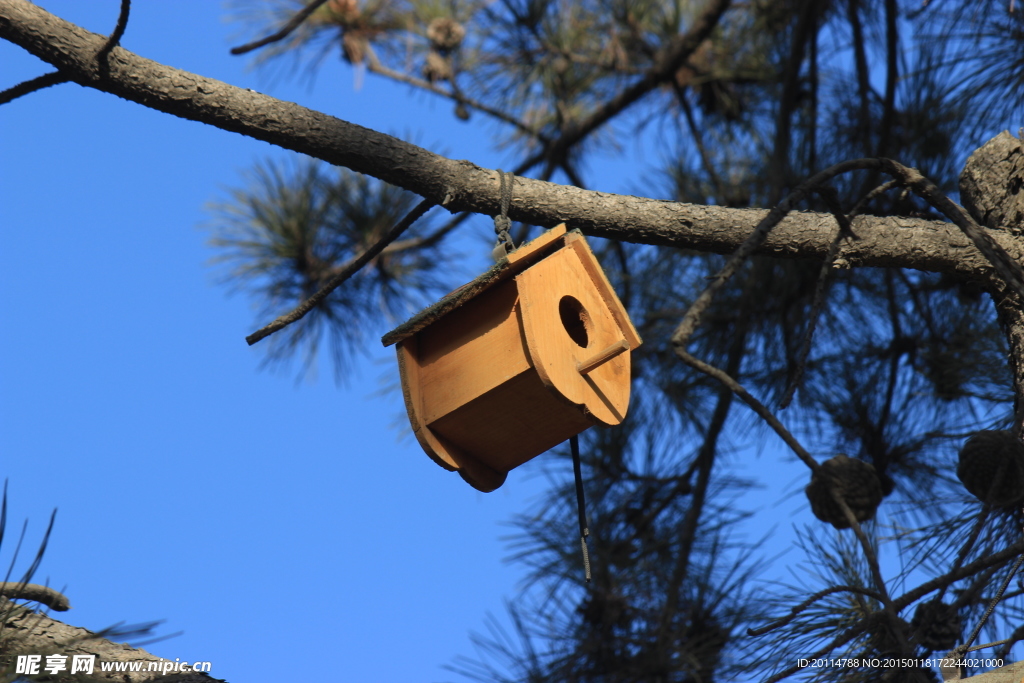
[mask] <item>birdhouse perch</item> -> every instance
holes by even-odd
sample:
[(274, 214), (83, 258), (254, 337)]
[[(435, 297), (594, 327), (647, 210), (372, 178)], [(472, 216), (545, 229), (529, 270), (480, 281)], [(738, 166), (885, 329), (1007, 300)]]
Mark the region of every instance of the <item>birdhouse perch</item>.
[(481, 277), (456, 290), (383, 337), (384, 346), (396, 344), (406, 408), (417, 440), (429, 456), (444, 468), (457, 471), (469, 484), (482, 491), (492, 491), (504, 483), (507, 472), (595, 424), (618, 425), (626, 415), (630, 392), (630, 352), (642, 343), (628, 316), (583, 236), (577, 231), (567, 232), (563, 223), (511, 253)]

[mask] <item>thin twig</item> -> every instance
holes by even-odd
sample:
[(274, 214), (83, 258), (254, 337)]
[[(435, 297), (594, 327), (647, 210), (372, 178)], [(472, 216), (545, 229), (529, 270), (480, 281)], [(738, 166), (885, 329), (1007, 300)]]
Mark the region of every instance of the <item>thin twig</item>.
[(950, 571), (943, 575), (922, 584), (902, 595), (894, 600), (894, 606), (898, 609), (902, 609), (908, 605), (922, 598), (933, 591), (946, 587), (965, 577), (971, 576), (985, 569), (1002, 564), (1016, 557), (1024, 551), (1024, 542), (1020, 542), (1004, 550), (979, 559), (958, 569)]
[(715, 170), (699, 129), (696, 123), (692, 108), (687, 100), (685, 92), (678, 82), (672, 81), (673, 88), (676, 98), (685, 117), (691, 138), (693, 139), (705, 170), (711, 180), (718, 203), (722, 203), (725, 196), (724, 186), (718, 174)]
[[(822, 468), (817, 462), (785, 427), (776, 416), (727, 373), (695, 358), (680, 347), (676, 347), (675, 352), (686, 364), (717, 379), (731, 390), (765, 420), (806, 465), (816, 474)], [(899, 615), (888, 594), (875, 551), (855, 515), (834, 485), (829, 485), (830, 495), (843, 513), (849, 526), (855, 534), (861, 546), (872, 573), (872, 577), (886, 612), (894, 619)]]
[(321, 6), (325, 4), (328, 0), (313, 0), (290, 19), (280, 30), (269, 36), (231, 49), (229, 54), (236, 55), (241, 55), (272, 43), (277, 42), (285, 38), (289, 35), (297, 28), (314, 12)]
[(895, 180), (889, 180), (871, 190), (855, 204), (849, 215), (851, 219), (860, 214), (865, 209), (869, 202), (893, 188), (901, 186), (899, 182)]
[(801, 658), (796, 665), (791, 666), (767, 679), (764, 683), (776, 683), (794, 674), (806, 666), (799, 663), (801, 661), (814, 662), (868, 630), (877, 621), (883, 617), (883, 612), (874, 612), (835, 638), (829, 643), (807, 657)]
[(468, 97), (461, 93), (447, 90), (427, 80), (394, 70), (383, 64), (372, 47), (368, 45), (366, 51), (367, 60), (366, 65), (369, 72), (389, 78), (396, 81), (422, 89), (470, 107), (501, 121), (511, 125), (545, 145), (550, 143), (550, 139), (537, 129), (527, 125), (512, 115), (494, 108), (479, 101)]
[[(680, 525), (678, 534), (680, 545), (671, 576), (668, 583), (658, 631), (656, 651), (663, 653), (669, 650), (667, 643), (671, 632), (670, 625), (677, 614), (681, 592), (689, 570), (692, 553), (697, 540), (700, 519), (705, 507), (713, 467), (715, 463), (719, 439), (730, 414), (733, 394), (726, 388), (719, 393), (702, 445), (694, 462), (697, 467), (697, 480), (691, 493), (691, 502)], [(742, 315), (728, 352), (727, 371), (738, 372), (745, 355), (749, 317)], [(749, 287), (754, 284), (752, 279), (747, 282)]]
[(817, 462), (778, 419), (775, 415), (727, 373), (696, 358), (677, 346), (675, 353), (684, 362), (694, 368), (718, 380), (752, 408), (757, 415), (761, 416), (794, 452), (813, 472), (817, 472), (820, 466)]
[(841, 211), (834, 189), (818, 188), (819, 192), (829, 204), (838, 225), (837, 233), (830, 243), (826, 256), (821, 266), (817, 280), (811, 308), (793, 373), (788, 386), (779, 404), (781, 410), (789, 406), (802, 380), (805, 370), (815, 329), (825, 298), (825, 289), (842, 240), (853, 235), (849, 219)]
[(1024, 554), (1021, 554), (1016, 560), (1007, 576), (989, 605), (963, 646), (965, 652), (977, 637), (985, 623), (1001, 599), (1013, 577), (1024, 561)]
[(995, 654), (997, 658), (1004, 659), (1008, 657), (1010, 650), (1014, 644), (1024, 639), (1024, 624), (1016, 628), (1008, 639), (1004, 642), (1005, 647)]
[[(985, 504), (982, 508), (975, 522), (967, 540), (960, 550), (951, 567), (950, 571), (954, 571), (958, 569), (966, 558), (980, 534), (992, 506)], [(941, 600), (947, 587), (944, 587), (940, 589), (936, 599)]]
[(118, 44), (126, 29), (129, 17), (131, 0), (121, 0), (119, 16), (113, 32), (109, 36), (107, 40), (97, 53), (96, 58), (101, 64), (105, 64), (109, 54)]
[(70, 602), (63, 594), (47, 586), (18, 582), (0, 582), (0, 597), (11, 599), (33, 601), (44, 605), (56, 611), (67, 611), (70, 607)]
[(381, 254), (389, 254), (408, 250), (432, 247), (439, 242), (447, 235), (469, 218), (474, 215), (472, 212), (463, 212), (453, 217), (445, 224), (432, 233), (424, 236), (405, 240), (396, 241), (384, 248)]
[(5, 104), (17, 98), (51, 86), (69, 81), (70, 77), (59, 71), (48, 73), (18, 84), (0, 92), (0, 105)]
[(634, 83), (603, 103), (584, 120), (568, 129), (552, 144), (528, 159), (523, 165), (527, 169), (549, 159), (559, 159), (574, 145), (595, 130), (639, 100), (648, 93), (674, 78), (676, 73), (718, 25), (722, 16), (731, 4), (731, 0), (710, 0), (703, 13), (696, 18), (686, 34), (676, 36), (654, 58), (652, 68)]
[(571, 162), (564, 158), (560, 164), (560, 167), (566, 175), (571, 185), (573, 185), (582, 189), (586, 189), (585, 185), (582, 179), (576, 171)]
[(315, 307), (335, 289), (357, 272), (406, 230), (419, 218), (435, 205), (432, 201), (424, 199), (378, 241), (363, 252), (346, 263), (324, 286), (289, 313), (278, 318), (245, 338), (250, 346), (273, 333), (299, 320)]
[(715, 294), (727, 282), (743, 263), (767, 238), (771, 230), (811, 191), (833, 177), (854, 170), (875, 167), (878, 161), (870, 159), (861, 159), (837, 164), (813, 176), (796, 188), (766, 214), (747, 238), (734, 252), (720, 271), (714, 276), (709, 284), (688, 309), (672, 337), (672, 344), (678, 348), (685, 347), (689, 339), (699, 324), (701, 316), (710, 305)]
[(881, 602), (881, 597), (874, 591), (857, 587), (845, 586), (835, 586), (819, 591), (791, 609), (790, 614), (759, 628), (748, 628), (747, 635), (754, 637), (764, 635), (778, 628), (785, 626), (816, 601), (838, 592), (850, 592), (866, 596)]

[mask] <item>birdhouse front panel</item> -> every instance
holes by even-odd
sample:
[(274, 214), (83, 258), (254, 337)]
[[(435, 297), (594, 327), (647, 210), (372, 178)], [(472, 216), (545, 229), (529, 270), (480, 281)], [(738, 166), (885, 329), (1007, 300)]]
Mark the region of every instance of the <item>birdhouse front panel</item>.
[[(628, 407), (630, 387), (630, 362), (629, 343), (581, 259), (581, 247), (586, 250), (583, 257), (593, 259), (584, 241), (578, 240), (537, 264), (518, 278), (525, 334), (531, 359), (542, 381), (571, 404), (582, 406), (594, 420), (609, 426), (621, 423)], [(610, 354), (606, 361), (588, 370), (582, 365), (600, 356), (602, 352)]]
[(581, 234), (559, 226), (515, 251), (489, 271), (385, 336), (384, 344), (396, 343), (407, 411), (419, 444), (440, 466), (458, 471), (472, 486), (488, 492), (502, 484), (507, 472), (594, 424), (617, 425), (624, 419), (629, 399), (630, 353), (641, 341)]

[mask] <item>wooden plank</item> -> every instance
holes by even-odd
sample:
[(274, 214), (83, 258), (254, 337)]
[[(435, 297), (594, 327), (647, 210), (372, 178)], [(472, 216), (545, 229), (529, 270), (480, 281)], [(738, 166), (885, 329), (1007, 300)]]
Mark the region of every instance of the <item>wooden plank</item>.
[(630, 348), (634, 349), (641, 345), (642, 341), (632, 323), (624, 306), (617, 296), (614, 289), (586, 241), (582, 238), (570, 242), (579, 255), (582, 265), (587, 271), (622, 331), (624, 339), (629, 342)]
[(562, 223), (546, 231), (533, 240), (521, 246), (506, 257), (510, 263), (534, 263), (549, 253), (562, 247), (563, 245), (561, 238), (566, 235), (566, 225)]
[(465, 480), (479, 490), (486, 492), (492, 491), (503, 484), (507, 475), (483, 464), (433, 432), (422, 418), (422, 410), (419, 405), (422, 394), (420, 389), (415, 337), (405, 340), (397, 346), (397, 350), (407, 412), (412, 426), (414, 435), (426, 454), (439, 465), (445, 469), (458, 471)]
[(508, 281), (449, 313), (443, 320), (417, 334), (420, 353), (420, 388), (424, 421), (429, 424), (530, 368), (516, 310), (517, 292), (515, 281)]
[(458, 465), (445, 449), (432, 438), (422, 417), (422, 393), (419, 378), (419, 368), (415, 337), (405, 340), (396, 347), (403, 390), (403, 396), (407, 412), (415, 437), (429, 457), (442, 467), (449, 470), (457, 469)]
[[(579, 363), (589, 360), (596, 353), (623, 340), (622, 330), (591, 276), (591, 272), (582, 265), (579, 252), (570, 245), (548, 257), (517, 277), (525, 332), (530, 359), (542, 382), (552, 387), (572, 403), (591, 413), (600, 422), (607, 425), (618, 425), (624, 418), (628, 407), (630, 388), (630, 353), (621, 353), (582, 376), (577, 369)], [(573, 340), (570, 327), (585, 328), (585, 345)], [(580, 314), (574, 319), (572, 312), (578, 308)]]
[(448, 314), (489, 289), (515, 276), (545, 256), (561, 247), (565, 234), (565, 225), (561, 224), (544, 233), (534, 240), (522, 246), (476, 279), (458, 288), (382, 337), (382, 343), (385, 347), (399, 342), (428, 327)]
[(534, 370), (528, 370), (431, 424), (430, 428), (495, 470), (506, 472), (541, 454), (595, 423), (583, 411), (543, 385)]

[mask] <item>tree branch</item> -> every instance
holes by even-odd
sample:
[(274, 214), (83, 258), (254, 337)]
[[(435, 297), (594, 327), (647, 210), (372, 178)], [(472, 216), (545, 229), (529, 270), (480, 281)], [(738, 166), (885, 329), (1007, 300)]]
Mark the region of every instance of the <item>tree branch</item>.
[(279, 330), (299, 320), (315, 307), (332, 292), (381, 252), (415, 222), (419, 218), (435, 205), (428, 200), (423, 200), (375, 243), (343, 265), (335, 275), (315, 293), (289, 313), (279, 317), (245, 338), (250, 346)]
[[(64, 21), (25, 0), (0, 0), (0, 36), (64, 71), (75, 83), (110, 93), (154, 109), (245, 135), (375, 177), (443, 205), (451, 212), (499, 213), (498, 174), (467, 161), (451, 160), (395, 138), (274, 98), (159, 64), (118, 47), (108, 56), (109, 73), (101, 73), (94, 56), (106, 39)], [(591, 191), (519, 177), (510, 219), (548, 227), (565, 222), (589, 235), (640, 243), (720, 253), (733, 253), (768, 212), (764, 210), (700, 206)], [(894, 217), (884, 218), (863, 216), (852, 223), (858, 239), (843, 246), (838, 257), (846, 266), (900, 267), (951, 273), (978, 280), (988, 279), (995, 270), (956, 227), (946, 222)], [(832, 215), (792, 212), (777, 225), (756, 252), (783, 258), (824, 259), (835, 229)], [(1024, 256), (1024, 242), (1005, 231), (981, 229), (1018, 261)]]
[(415, 87), (419, 88), (461, 104), (468, 106), (514, 127), (544, 144), (550, 143), (549, 138), (537, 129), (525, 123), (512, 115), (492, 107), (472, 98), (467, 97), (455, 89), (447, 90), (427, 80), (397, 71), (386, 66), (377, 55), (372, 45), (368, 45), (366, 51), (366, 64), (369, 72)]
[[(11, 610), (5, 622), (5, 632), (0, 648), (0, 653), (11, 659), (17, 654), (31, 654), (44, 656), (54, 654), (67, 655), (69, 664), (73, 655), (92, 655), (96, 657), (93, 674), (79, 673), (69, 675), (70, 667), (61, 674), (60, 679), (82, 683), (109, 683), (114, 680), (124, 683), (146, 683), (152, 681), (163, 683), (213, 683), (219, 680), (205, 673), (174, 673), (171, 666), (166, 673), (159, 669), (152, 671), (130, 671), (106, 672), (100, 670), (99, 662), (149, 662), (174, 664), (144, 650), (108, 640), (103, 634), (68, 625), (20, 605), (15, 605), (0, 597), (0, 610)], [(14, 672), (6, 670), (9, 663), (0, 657), (0, 675)]]
[(747, 635), (753, 637), (761, 636), (786, 625), (794, 620), (803, 611), (815, 602), (823, 598), (838, 592), (848, 592), (872, 598), (881, 602), (881, 596), (874, 591), (854, 586), (839, 585), (830, 587), (815, 593), (797, 605), (793, 607), (788, 615), (774, 620), (762, 627), (747, 629)]
[(0, 92), (0, 105), (6, 104), (13, 100), (36, 91), (58, 84), (69, 81), (70, 77), (58, 71), (48, 73), (18, 84)]
[(241, 55), (272, 43), (280, 41), (289, 35), (297, 28), (314, 12), (329, 0), (314, 0), (299, 11), (278, 31), (261, 39), (239, 46), (234, 47), (229, 51), (233, 55)]
[(18, 582), (0, 582), (0, 597), (38, 602), (56, 611), (66, 611), (70, 609), (69, 600), (61, 593), (47, 586)]
[(675, 38), (655, 56), (653, 67), (639, 80), (603, 104), (582, 122), (571, 126), (555, 142), (524, 163), (528, 169), (546, 159), (553, 159), (557, 162), (569, 148), (663, 83), (668, 82), (712, 32), (731, 3), (731, 0), (711, 0), (706, 10), (696, 19), (688, 32)]
[(117, 46), (127, 27), (130, 10), (130, 0), (121, 0), (121, 4), (118, 18), (114, 30), (97, 53), (96, 58), (102, 65), (106, 60), (112, 49)]

